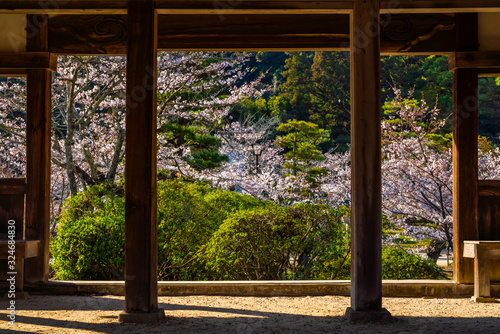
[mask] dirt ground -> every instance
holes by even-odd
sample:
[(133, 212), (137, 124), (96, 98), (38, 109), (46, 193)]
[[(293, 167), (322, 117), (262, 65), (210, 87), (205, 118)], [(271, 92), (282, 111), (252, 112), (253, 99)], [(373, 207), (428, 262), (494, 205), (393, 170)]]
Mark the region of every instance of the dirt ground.
[(383, 324), (349, 324), (343, 315), (351, 300), (347, 297), (332, 296), (316, 297), (227, 297), (213, 296), (159, 297), (160, 307), (165, 310), (166, 318), (162, 324), (153, 325), (120, 324), (116, 318), (125, 304), (122, 296), (39, 296), (31, 295), (27, 300), (16, 300), (16, 321), (14, 327), (7, 323), (7, 299), (0, 300), (0, 333), (194, 333), (235, 333), (239, 334), (294, 333), (421, 333), (429, 334), (436, 333), (500, 333), (500, 303), (478, 304), (466, 299), (384, 298), (384, 306), (394, 315), (394, 321)]

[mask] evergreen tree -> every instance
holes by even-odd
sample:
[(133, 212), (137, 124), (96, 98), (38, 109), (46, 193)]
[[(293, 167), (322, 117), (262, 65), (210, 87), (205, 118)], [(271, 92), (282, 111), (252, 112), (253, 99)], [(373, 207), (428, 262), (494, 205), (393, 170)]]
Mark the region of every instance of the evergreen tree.
[(321, 184), (317, 181), (319, 177), (326, 175), (327, 169), (313, 166), (314, 162), (325, 159), (318, 145), (328, 140), (329, 134), (327, 130), (320, 129), (317, 124), (293, 119), (279, 125), (277, 130), (286, 134), (277, 138), (276, 144), (286, 150), (285, 161), (283, 164), (283, 168), (286, 172), (282, 175), (286, 177), (290, 176), (293, 178), (302, 177), (306, 180), (308, 187), (316, 188)]

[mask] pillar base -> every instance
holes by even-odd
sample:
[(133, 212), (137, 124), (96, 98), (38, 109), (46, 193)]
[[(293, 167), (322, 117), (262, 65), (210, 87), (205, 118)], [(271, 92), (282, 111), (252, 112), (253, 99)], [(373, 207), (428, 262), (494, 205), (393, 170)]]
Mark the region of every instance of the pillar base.
[(348, 306), (345, 315), (348, 321), (352, 323), (378, 322), (389, 322), (393, 320), (393, 318), (388, 310), (384, 308), (376, 311), (371, 310), (363, 311), (357, 311)]
[(158, 311), (149, 313), (129, 313), (124, 311), (119, 314), (118, 321), (125, 323), (147, 323), (151, 324), (158, 323), (165, 319), (164, 309), (159, 309)]
[(471, 301), (478, 303), (495, 303), (498, 301), (494, 298), (490, 297), (477, 297), (473, 296), (472, 298), (471, 296)]

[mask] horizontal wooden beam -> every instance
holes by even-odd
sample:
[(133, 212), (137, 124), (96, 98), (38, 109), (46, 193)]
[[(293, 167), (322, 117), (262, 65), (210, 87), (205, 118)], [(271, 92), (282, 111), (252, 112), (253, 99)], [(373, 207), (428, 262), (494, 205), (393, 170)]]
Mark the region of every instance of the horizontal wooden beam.
[[(323, 0), (318, 1), (276, 0), (272, 1), (254, 0), (233, 1), (223, 0), (195, 0), (191, 1), (177, 0), (155, 0), (155, 8), (159, 14), (264, 14), (282, 14), (335, 13), (349, 13), (352, 9), (352, 0)], [(65, 0), (40, 1), (36, 0), (12, 1), (0, 1), (0, 13), (50, 14), (126, 14), (127, 0), (73, 0), (69, 1)]]
[(0, 69), (0, 77), (26, 77), (27, 73), (27, 70), (21, 69)]
[(500, 0), (381, 0), (380, 3), (381, 9), (381, 13), (449, 13), (489, 12), (500, 12)]
[(494, 77), (492, 78), (500, 77), (500, 69), (478, 69), (478, 76), (481, 78), (489, 78)]
[(158, 39), (159, 49), (167, 50), (283, 50), (304, 49), (313, 50), (332, 49), (347, 50), (349, 46), (349, 15), (305, 15), (225, 15), (223, 21), (216, 15), (164, 15), (160, 16)]
[(68, 0), (52, 0), (48, 1), (32, 0), (5, 0), (0, 2), (0, 13), (35, 14), (51, 14), (55, 15), (60, 14), (126, 14), (127, 0)]
[[(231, 1), (226, 0), (155, 0), (155, 8), (159, 14), (272, 14), (316, 14), (351, 13), (354, 0), (321, 0), (317, 1), (305, 0), (274, 0), (270, 1), (256, 0)], [(127, 0), (52, 0), (48, 1), (32, 0), (5, 0), (0, 2), (0, 13), (50, 14), (54, 15), (61, 14), (126, 14)], [(381, 13), (449, 13), (472, 12), (498, 12), (500, 8), (500, 0), (380, 0)]]
[(453, 70), (461, 68), (480, 69), (500, 69), (500, 52), (494, 51), (476, 51), (474, 52), (456, 52), (450, 55), (449, 60), (449, 69)]
[[(158, 50), (213, 51), (221, 50), (244, 51), (270, 51), (307, 50), (344, 51), (349, 49), (350, 42), (349, 31), (349, 16), (341, 14), (289, 15), (224, 15), (223, 20), (217, 15), (159, 15), (158, 32)], [(59, 54), (109, 54), (126, 55), (127, 19), (125, 15), (60, 15), (49, 19), (49, 51)], [(381, 38), (381, 49), (384, 54), (433, 54), (448, 53), (455, 50), (454, 27), (455, 23), (453, 15), (435, 14), (399, 14), (382, 17)]]
[(284, 0), (273, 0), (269, 1), (259, 0), (234, 1), (202, 0), (187, 1), (181, 0), (156, 0), (156, 8), (159, 14), (215, 14), (219, 16), (224, 20), (223, 15), (236, 14), (343, 14), (348, 14), (352, 11), (353, 5), (353, 0), (308, 1)]
[(500, 180), (479, 180), (478, 182), (479, 196), (500, 196)]
[(30, 69), (49, 69), (56, 72), (57, 66), (57, 59), (56, 55), (49, 52), (17, 52), (15, 53), (0, 53), (0, 72), (7, 70), (9, 71), (14, 70), (13, 73), (19, 72), (19, 70)]

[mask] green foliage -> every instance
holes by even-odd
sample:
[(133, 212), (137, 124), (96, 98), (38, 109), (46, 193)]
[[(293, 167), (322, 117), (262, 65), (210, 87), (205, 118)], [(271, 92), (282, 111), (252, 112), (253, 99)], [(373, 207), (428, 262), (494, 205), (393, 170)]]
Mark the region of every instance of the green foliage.
[[(382, 101), (392, 101), (392, 96), (393, 88), (396, 87), (401, 90), (404, 96), (411, 91), (416, 100), (425, 100), (428, 105), (433, 105), (437, 104), (437, 108), (441, 110), (441, 117), (445, 118), (451, 113), (452, 99), (451, 93), (452, 81), (452, 73), (448, 71), (448, 56), (392, 56), (390, 57), (382, 57)], [(452, 128), (447, 128), (446, 131), (450, 130)]]
[[(273, 78), (273, 87), (270, 94), (265, 95), (266, 103), (259, 101), (260, 113), (279, 117), (282, 122), (294, 119), (312, 122), (330, 133), (330, 140), (320, 145), (323, 152), (333, 148), (342, 151), (349, 149), (350, 137), (350, 75), (349, 54), (345, 52), (300, 52), (272, 53), (262, 52), (255, 55), (255, 61), (251, 62), (253, 77), (270, 70), (269, 76)], [(382, 103), (393, 100), (393, 91), (395, 87), (401, 90), (404, 97), (411, 91), (415, 100), (423, 100), (430, 106), (435, 106), (440, 110), (439, 118), (448, 120), (439, 134), (444, 135), (451, 132), (452, 90), (452, 72), (448, 71), (448, 56), (389, 56), (381, 58), (381, 75)], [(500, 80), (496, 78), (479, 78), (479, 134), (491, 140), (499, 135), (498, 126), (500, 119)], [(239, 110), (241, 111), (250, 106), (248, 103)], [(493, 143), (497, 146), (500, 142), (497, 138)]]
[(333, 269), (327, 274), (330, 279), (333, 272), (346, 271), (346, 261), (342, 261), (348, 252), (349, 239), (346, 235), (347, 231), (341, 220), (341, 212), (321, 205), (302, 204), (291, 207), (286, 207), (275, 205), (264, 208), (238, 212), (226, 219), (211, 239), (206, 248), (206, 259), (214, 279), (242, 280), (247, 279), (261, 280), (278, 279), (320, 279), (325, 277), (325, 269)]
[(85, 191), (77, 194), (66, 201), (59, 219), (59, 223), (57, 231), (57, 237), (51, 242), (51, 251), (53, 258), (53, 267), (56, 279), (65, 280), (98, 280), (123, 279), (124, 259), (124, 204), (123, 195), (120, 189), (115, 189), (106, 185), (91, 186)]
[(82, 218), (89, 217), (119, 216), (124, 214), (124, 202), (123, 198), (124, 192), (122, 187), (109, 184), (101, 184), (88, 187), (85, 191), (81, 192), (74, 196), (67, 198), (64, 203), (60, 216), (58, 218), (58, 225), (60, 226)]
[(54, 278), (64, 280), (102, 280), (123, 279), (124, 257), (124, 220), (117, 219), (118, 217), (109, 216), (107, 217), (88, 217), (73, 221), (58, 229), (58, 235), (52, 244), (52, 252), (54, 256), (54, 267), (56, 274)]
[(287, 171), (283, 176), (297, 176), (301, 173), (304, 173), (308, 182), (312, 188), (319, 187), (318, 178), (326, 174), (326, 169), (311, 166), (313, 162), (324, 159), (318, 145), (328, 140), (328, 131), (319, 128), (317, 124), (293, 119), (281, 124), (277, 128), (278, 131), (286, 133), (285, 135), (277, 138), (276, 143), (279, 146), (287, 150), (285, 162), (282, 167)]
[(382, 279), (441, 279), (444, 277), (442, 269), (437, 266), (431, 259), (424, 259), (419, 256), (408, 251), (400, 247), (388, 247), (382, 251)]
[(453, 138), (451, 133), (448, 133), (443, 135), (437, 134), (429, 134), (425, 136), (429, 141), (428, 143), (429, 147), (437, 151), (442, 152), (443, 152), (452, 147)]
[(254, 100), (250, 99), (246, 99), (232, 107), (231, 112), (231, 117), (239, 119), (240, 123), (245, 123), (246, 119), (250, 117), (250, 118), (255, 119), (260, 119), (264, 117), (269, 117), (273, 112), (272, 105), (263, 98), (259, 97)]
[(165, 122), (159, 130), (159, 134), (165, 138), (167, 142), (175, 147), (179, 147), (182, 145), (188, 146), (191, 150), (191, 155), (184, 159), (193, 169), (199, 171), (211, 168), (220, 167), (222, 162), (228, 161), (228, 156), (219, 153), (219, 149), (222, 145), (221, 139), (210, 135), (203, 127), (192, 125), (179, 124), (171, 122)]
[(212, 188), (202, 183), (186, 183), (176, 179), (158, 182), (158, 240), (159, 252), (158, 256), (159, 278), (169, 280), (201, 280), (206, 279), (206, 266), (200, 259), (201, 249), (208, 241), (227, 217), (237, 211), (252, 208), (265, 207), (269, 203), (254, 198), (250, 196)]
[(498, 138), (500, 134), (499, 126), (500, 122), (500, 113), (497, 111), (500, 110), (500, 87), (497, 83), (499, 78), (479, 78), (478, 86), (479, 100), (479, 109), (480, 113), (479, 120), (479, 135), (487, 137), (490, 141), (494, 136), (496, 140), (495, 144), (498, 145), (500, 142)]
[(350, 65), (349, 54), (345, 52), (292, 52), (284, 65), (287, 70), (282, 74), (286, 80), (281, 86), (281, 94), (274, 97), (273, 103), (275, 115), (280, 115), (283, 122), (292, 119), (296, 119), (316, 123), (320, 129), (327, 130), (329, 135), (329, 140), (323, 142), (322, 149), (329, 149), (336, 145), (342, 150), (346, 149), (349, 142), (350, 114)]
[[(298, 204), (292, 207), (279, 205), (234, 192), (215, 189), (204, 183), (189, 183), (175, 179), (158, 182), (158, 257), (159, 279), (166, 280), (316, 279), (350, 279), (350, 228), (349, 223), (350, 209), (343, 207), (335, 209), (319, 204)], [(102, 185), (91, 187), (66, 201), (60, 217), (56, 237), (51, 244), (55, 278), (63, 280), (100, 280), (123, 279), (124, 257), (124, 201), (122, 188)], [(422, 259), (399, 248), (388, 248), (383, 251), (383, 279), (440, 278), (440, 271), (432, 261)]]

